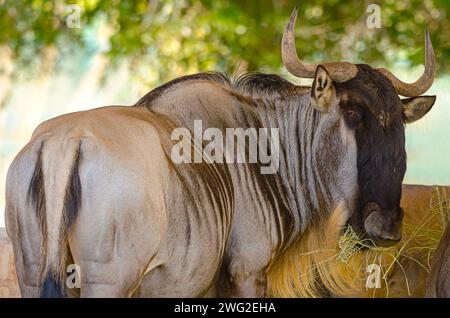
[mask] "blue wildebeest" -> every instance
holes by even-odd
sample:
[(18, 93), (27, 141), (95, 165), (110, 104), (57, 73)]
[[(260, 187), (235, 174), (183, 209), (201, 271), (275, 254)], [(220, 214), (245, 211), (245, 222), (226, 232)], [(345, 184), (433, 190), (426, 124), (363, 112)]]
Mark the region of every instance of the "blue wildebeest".
[[(402, 216), (400, 205), (401, 185), (406, 167), (404, 124), (416, 121), (430, 110), (435, 100), (435, 96), (420, 96), (433, 84), (435, 60), (428, 32), (426, 36), (425, 73), (413, 84), (403, 83), (388, 71), (345, 62), (306, 65), (301, 62), (296, 53), (293, 30), (297, 14), (295, 9), (283, 34), (282, 55), (285, 66), (295, 76), (314, 79), (312, 87), (296, 86), (278, 76), (261, 74), (245, 75), (234, 81), (221, 74), (205, 73), (178, 78), (150, 92), (132, 107), (112, 106), (64, 115), (41, 124), (10, 166), (7, 178), (6, 225), (13, 244), (20, 287), (23, 296), (67, 296), (66, 265), (74, 263), (80, 267), (82, 297), (109, 296), (266, 296), (276, 282), (266, 279), (275, 266), (284, 266), (278, 260), (301, 240), (303, 233), (312, 226), (322, 229), (352, 226), (359, 235), (369, 237), (377, 245), (392, 245), (400, 239)], [(214, 162), (175, 164), (170, 157), (174, 142), (170, 136), (174, 129), (184, 127), (192, 131), (194, 120), (201, 120), (204, 128), (215, 128), (223, 132), (227, 128), (279, 128), (279, 169), (274, 174), (260, 174), (260, 163), (222, 164)], [(397, 94), (411, 97), (401, 100)]]

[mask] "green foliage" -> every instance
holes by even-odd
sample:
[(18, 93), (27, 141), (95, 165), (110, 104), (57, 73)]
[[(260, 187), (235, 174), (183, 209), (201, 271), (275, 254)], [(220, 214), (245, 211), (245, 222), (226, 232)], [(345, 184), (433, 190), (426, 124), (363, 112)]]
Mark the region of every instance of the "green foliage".
[[(101, 51), (109, 57), (111, 67), (127, 61), (133, 70), (158, 82), (164, 81), (173, 77), (202, 70), (216, 70), (233, 72), (239, 64), (244, 64), (251, 71), (279, 72), (281, 65), (280, 42), (284, 26), (296, 1), (253, 0), (239, 1), (210, 0), (196, 1), (187, 0), (165, 1), (146, 0), (128, 1), (83, 0), (69, 1), (20, 0), (10, 1), (0, 0), (0, 44), (11, 49), (14, 61), (23, 67), (29, 67), (39, 62), (46, 48), (53, 47), (58, 50), (61, 59), (75, 50), (90, 52)], [(429, 28), (436, 53), (440, 72), (445, 72), (448, 68), (447, 61), (450, 55), (450, 5), (448, 0), (397, 0), (375, 1), (349, 0), (345, 1), (329, 0), (302, 0), (300, 4), (300, 11), (296, 29), (299, 54), (305, 61), (346, 60), (390, 67), (394, 62), (401, 62), (404, 67), (421, 64), (423, 60), (423, 41), (425, 27)], [(370, 13), (366, 12), (368, 4), (377, 2), (381, 8), (382, 27), (378, 29), (367, 29), (366, 20)], [(81, 28), (68, 28), (66, 4), (77, 3), (82, 9)], [(99, 34), (108, 40), (105, 45), (98, 42)]]

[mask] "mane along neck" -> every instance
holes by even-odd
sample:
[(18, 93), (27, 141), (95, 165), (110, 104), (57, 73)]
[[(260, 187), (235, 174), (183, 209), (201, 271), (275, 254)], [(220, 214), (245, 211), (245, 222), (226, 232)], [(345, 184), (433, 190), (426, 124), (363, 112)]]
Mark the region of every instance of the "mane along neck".
[(349, 264), (342, 261), (337, 257), (339, 252), (338, 243), (340, 235), (340, 226), (342, 222), (342, 209), (345, 209), (344, 204), (339, 204), (329, 217), (313, 225), (300, 237), (281, 255), (271, 264), (267, 276), (269, 297), (328, 297), (332, 295), (349, 297), (359, 295), (364, 288), (365, 278), (365, 265), (368, 259), (373, 260), (373, 254), (359, 253), (353, 257)]
[(278, 173), (287, 202), (295, 220), (295, 224), (289, 240), (290, 243), (299, 235), (303, 233), (313, 224), (326, 216), (333, 207), (327, 184), (321, 180), (317, 165), (314, 161), (314, 138), (316, 134), (320, 133), (319, 128), (320, 113), (314, 110), (310, 104), (310, 95), (309, 88), (304, 88), (303, 93), (284, 97), (278, 96), (272, 93), (265, 97), (256, 99), (257, 109), (263, 126), (269, 128), (279, 128), (280, 142), (280, 163)]
[(339, 240), (347, 209), (345, 202), (333, 202), (329, 183), (321, 179), (318, 166), (314, 158), (315, 147), (314, 140), (317, 135), (323, 133), (319, 124), (321, 114), (310, 105), (310, 88), (302, 87), (292, 94), (293, 90), (284, 88), (249, 90), (257, 105), (257, 111), (265, 128), (279, 128), (280, 142), (280, 164), (278, 173), (287, 201), (295, 220), (295, 225), (282, 251), (269, 266), (267, 276), (269, 297), (321, 297), (333, 295), (342, 296), (357, 296), (364, 288), (367, 260), (377, 256), (370, 251), (355, 255), (350, 265), (339, 259)]
[(317, 165), (314, 161), (314, 136), (319, 133), (319, 120), (321, 115), (310, 105), (311, 87), (297, 86), (276, 75), (255, 73), (256, 74), (245, 74), (232, 80), (222, 74), (213, 73), (214, 76), (220, 76), (212, 80), (226, 85), (236, 92), (244, 96), (250, 97), (254, 102), (263, 127), (268, 128), (279, 128), (280, 144), (280, 161), (278, 176), (281, 185), (280, 192), (284, 194), (295, 223), (289, 234), (288, 246), (299, 235), (305, 232), (310, 225), (327, 215), (334, 208), (327, 182), (321, 180)]

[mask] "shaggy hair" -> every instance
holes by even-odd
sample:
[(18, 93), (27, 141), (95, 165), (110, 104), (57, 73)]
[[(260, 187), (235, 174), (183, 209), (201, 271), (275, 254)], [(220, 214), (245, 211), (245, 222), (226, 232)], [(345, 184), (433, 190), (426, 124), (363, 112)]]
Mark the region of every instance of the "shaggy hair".
[[(370, 250), (359, 251), (346, 262), (341, 260), (336, 257), (339, 250), (339, 240), (342, 234), (342, 227), (345, 221), (342, 217), (344, 205), (340, 205), (332, 212), (331, 216), (313, 225), (270, 266), (268, 273), (268, 297), (312, 297), (316, 298), (333, 296), (348, 297), (374, 296), (373, 292), (379, 295), (387, 294), (385, 282), (380, 289), (367, 290), (365, 285), (367, 276), (366, 269), (368, 264), (378, 264), (381, 268), (385, 268), (394, 261), (389, 255)], [(388, 278), (391, 273), (380, 273)]]
[(215, 82), (241, 94), (251, 96), (264, 94), (279, 97), (286, 97), (290, 95), (302, 93), (311, 89), (310, 87), (294, 85), (280, 76), (272, 74), (254, 73), (248, 73), (232, 78), (227, 73), (213, 72), (206, 72), (179, 77), (152, 90), (139, 100), (135, 105), (138, 106), (147, 106), (151, 105), (152, 101), (163, 94), (167, 90), (174, 85), (179, 84), (185, 81), (198, 80), (203, 80)]

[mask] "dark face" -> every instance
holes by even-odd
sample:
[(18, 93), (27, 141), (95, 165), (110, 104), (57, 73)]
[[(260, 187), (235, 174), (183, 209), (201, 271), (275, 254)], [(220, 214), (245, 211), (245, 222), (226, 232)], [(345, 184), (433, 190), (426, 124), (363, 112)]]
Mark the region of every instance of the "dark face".
[(387, 246), (397, 243), (401, 238), (403, 212), (400, 205), (402, 181), (406, 170), (406, 159), (403, 108), (402, 102), (388, 79), (367, 65), (358, 65), (358, 75), (347, 82), (335, 84), (340, 98), (340, 107), (347, 125), (355, 131), (355, 135), (357, 147), (357, 164), (359, 193), (354, 212), (349, 219), (349, 223), (362, 237), (371, 239), (377, 246)]

